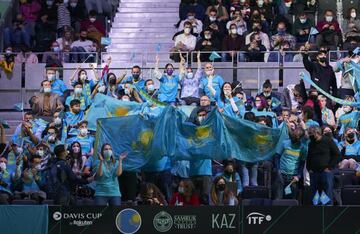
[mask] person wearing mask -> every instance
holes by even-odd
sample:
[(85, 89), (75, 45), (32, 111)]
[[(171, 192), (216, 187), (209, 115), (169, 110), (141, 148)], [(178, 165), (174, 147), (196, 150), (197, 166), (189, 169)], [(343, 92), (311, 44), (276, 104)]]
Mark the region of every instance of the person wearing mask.
[(20, 170), (19, 165), (20, 167), (20, 160), (21, 158), (19, 157), (16, 162), (17, 168), (13, 170), (9, 168), (8, 167), (8, 161), (6, 157), (4, 156), (0, 156), (0, 204), (9, 204), (10, 200), (13, 196), (11, 189), (12, 184), (15, 182), (15, 172)]
[(291, 50), (293, 50), (294, 49), (296, 44), (296, 40), (294, 36), (288, 33), (287, 34), (287, 29), (285, 23), (283, 22), (279, 22), (277, 25), (277, 34), (273, 35), (271, 38), (271, 47), (274, 49), (280, 49), (280, 46), (283, 41), (288, 41), (290, 45)]
[(339, 143), (339, 149), (341, 153), (341, 162), (337, 165), (339, 165), (339, 169), (351, 169), (356, 170), (358, 167), (358, 162), (360, 162), (360, 142), (358, 139), (357, 133), (356, 129), (352, 128), (347, 128), (344, 135), (344, 140)]
[(335, 19), (334, 14), (332, 10), (326, 10), (324, 14), (324, 20), (318, 22), (316, 27), (319, 33), (316, 38), (316, 44), (319, 49), (321, 46), (326, 45), (330, 47), (335, 50), (342, 42), (342, 33), (337, 20)]
[[(301, 128), (298, 127), (290, 131), (290, 139), (286, 140), (282, 143), (281, 147), (277, 153), (275, 159), (275, 166), (277, 169), (277, 174), (275, 199), (282, 199), (285, 197), (292, 199), (296, 199), (299, 186), (299, 182), (302, 177), (302, 173), (304, 168), (305, 163), (307, 154), (307, 149), (306, 145), (302, 143), (303, 138), (305, 135), (305, 131)], [(290, 186), (290, 190), (285, 191), (284, 195), (284, 190), (286, 186)]]
[(217, 105), (219, 109), (220, 112), (222, 112), (227, 115), (234, 117), (239, 117), (244, 115), (245, 111), (244, 105), (242, 105), (239, 98), (233, 93), (231, 84), (229, 82), (225, 82), (223, 86), (222, 85), (221, 93), (218, 100), (217, 101)]
[(72, 43), (70, 47), (71, 48), (71, 52), (73, 52), (71, 55), (72, 59), (70, 60), (74, 63), (81, 62), (84, 62), (88, 57), (90, 52), (95, 52), (96, 48), (93, 45), (93, 41), (89, 40), (88, 37), (88, 33), (86, 29), (82, 29), (80, 32), (80, 38)]
[(172, 197), (170, 200), (169, 205), (174, 206), (196, 206), (200, 205), (200, 200), (197, 194), (196, 193), (194, 184), (188, 179), (183, 179), (185, 180), (181, 180), (178, 187), (178, 191), (173, 193)]
[(59, 71), (55, 68), (51, 67), (47, 67), (49, 68), (46, 68), (46, 76), (47, 80), (51, 83), (51, 93), (52, 93), (56, 94), (62, 98), (62, 100), (65, 98), (64, 95), (67, 90), (67, 87), (63, 81), (58, 77), (59, 73)]
[(237, 58), (236, 57), (236, 52), (240, 50), (245, 44), (244, 36), (238, 34), (237, 24), (231, 24), (229, 27), (229, 34), (223, 39), (222, 44), (222, 50), (225, 51), (231, 51), (228, 53), (223, 53), (222, 57), (223, 61), (232, 61)]
[(316, 61), (310, 61), (309, 58), (307, 51), (308, 51), (310, 47), (310, 46), (309, 42), (305, 45), (306, 51), (303, 56), (303, 63), (305, 68), (310, 74), (312, 81), (316, 84), (322, 89), (333, 96), (336, 97), (338, 96), (336, 77), (332, 67), (327, 62), (326, 58), (326, 54), (322, 51), (317, 52)]
[(243, 189), (240, 176), (239, 175), (236, 171), (235, 168), (235, 163), (234, 161), (230, 159), (231, 160), (224, 160), (223, 164), (224, 168), (224, 169), (223, 173), (218, 173), (220, 174), (216, 176), (222, 176), (226, 181), (226, 183), (235, 183), (236, 185), (236, 191), (232, 191), (232, 192), (236, 192), (235, 195), (236, 196), (240, 195), (241, 192), (242, 194)]
[(189, 66), (188, 68), (185, 63), (185, 58), (181, 57), (180, 67), (179, 68), (181, 80), (180, 85), (181, 83), (181, 92), (180, 97), (181, 101), (179, 101), (183, 104), (190, 105), (195, 105), (200, 102), (199, 101), (199, 86), (200, 80), (203, 75), (203, 72), (201, 66), (201, 56), (200, 51), (198, 51), (197, 56), (197, 70), (195, 74), (194, 75), (193, 69)]
[(236, 30), (237, 34), (241, 36), (245, 36), (247, 32), (247, 23), (241, 16), (241, 12), (239, 8), (237, 11), (236, 9), (231, 17), (231, 20), (227, 22), (226, 27), (227, 30), (230, 30), (231, 25), (233, 25), (234, 23)]
[(308, 171), (310, 175), (310, 183), (312, 192), (312, 196), (316, 196), (317, 191), (320, 195), (323, 191), (330, 199), (328, 204), (333, 205), (333, 170), (337, 164), (340, 157), (340, 153), (337, 147), (332, 139), (328, 137), (322, 135), (321, 128), (317, 126), (313, 126), (308, 129), (308, 134), (310, 141), (308, 145), (308, 151), (306, 165)]
[(62, 67), (63, 61), (64, 63), (63, 56), (64, 58), (62, 51), (58, 42), (57, 41), (53, 41), (48, 51), (45, 52), (42, 57), (42, 63), (46, 63), (48, 65), (52, 65), (54, 64), (59, 67)]
[(183, 33), (176, 36), (174, 40), (174, 46), (171, 50), (170, 52), (174, 52), (169, 56), (175, 61), (180, 61), (180, 58), (178, 54), (179, 52), (183, 52), (187, 53), (192, 51), (195, 49), (196, 43), (196, 37), (193, 35), (191, 35), (192, 25), (188, 20), (184, 24), (184, 28)]
[(215, 74), (215, 71), (212, 63), (206, 63), (205, 66), (205, 73), (201, 80), (200, 79), (200, 83), (199, 90), (200, 88), (200, 93), (202, 93), (209, 97), (211, 102), (214, 103), (218, 98), (221, 92), (221, 87), (222, 87), (224, 83), (223, 78), (219, 75)]
[(325, 96), (321, 95), (318, 96), (318, 101), (321, 111), (322, 124), (325, 124), (330, 126), (334, 128), (335, 128), (336, 121), (335, 123), (335, 117), (333, 111), (326, 106), (327, 102), (327, 98)]
[(54, 204), (59, 205), (67, 205), (71, 204), (71, 195), (72, 187), (78, 185), (83, 185), (93, 181), (93, 177), (89, 177), (88, 179), (79, 178), (73, 173), (72, 169), (66, 160), (68, 156), (68, 153), (64, 145), (60, 144), (55, 147), (54, 151), (56, 158), (53, 163), (50, 167), (50, 171), (47, 184), (47, 192), (54, 201)]
[(99, 155), (98, 160), (95, 161), (95, 168), (96, 172), (95, 179), (96, 183), (94, 200), (95, 198), (95, 204), (104, 206), (105, 205), (120, 206), (121, 202), (121, 194), (119, 186), (118, 178), (122, 173), (123, 169), (122, 162), (126, 157), (128, 153), (124, 152), (116, 158), (113, 152), (110, 144), (104, 144), (101, 148), (101, 152)]
[(268, 62), (275, 62), (279, 63), (288, 62), (293, 62), (294, 53), (288, 52), (291, 50), (290, 45), (291, 44), (287, 41), (283, 41), (280, 43), (280, 47), (277, 51), (277, 49), (274, 49), (272, 53), (271, 51), (270, 54), (268, 58)]
[(213, 206), (235, 206), (239, 203), (236, 197), (229, 189), (226, 184), (226, 180), (221, 176), (215, 178), (212, 184), (209, 199), (209, 204)]
[(52, 90), (50, 81), (46, 80), (45, 80), (41, 82), (41, 91), (39, 95), (35, 96), (30, 99), (30, 105), (32, 109), (32, 113), (38, 118), (40, 118), (46, 121), (50, 121), (52, 118), (54, 113), (57, 112), (61, 111), (65, 108), (64, 107), (58, 94), (52, 93)]
[[(82, 86), (82, 92), (84, 96), (90, 98), (92, 92), (99, 81), (99, 79), (96, 71), (95, 68), (92, 64), (90, 64), (90, 68), (93, 70), (95, 77), (95, 79), (91, 79), (91, 80), (88, 79), (88, 75), (86, 70), (79, 67), (77, 69), (74, 73), (70, 79), (70, 85), (75, 88), (76, 84), (81, 84)], [(77, 72), (77, 79), (75, 79), (76, 74)]]
[(88, 157), (92, 155), (93, 155), (94, 149), (93, 147), (94, 143), (94, 137), (88, 134), (88, 123), (85, 119), (78, 124), (78, 135), (75, 137), (74, 137), (67, 139), (66, 143), (69, 145), (76, 141), (80, 143), (81, 145), (83, 155), (87, 156)]
[(178, 91), (178, 85), (180, 84), (181, 78), (179, 75), (175, 75), (174, 72), (174, 67), (171, 63), (167, 64), (166, 63), (165, 69), (163, 73), (159, 71), (159, 58), (157, 55), (156, 57), (155, 72), (155, 76), (160, 82), (160, 87), (158, 91), (158, 100), (162, 102), (165, 102), (169, 104), (174, 105), (176, 104), (177, 95)]
[(313, 108), (309, 106), (305, 106), (302, 111), (302, 118), (300, 123), (301, 127), (305, 130), (309, 129), (309, 128), (314, 126), (318, 127), (320, 126), (318, 122), (313, 120), (314, 116), (314, 110)]
[(54, 148), (62, 142), (66, 142), (65, 141), (66, 138), (62, 139), (60, 133), (57, 128), (53, 127), (49, 127), (43, 131), (43, 138), (46, 146), (47, 146), (49, 151), (52, 153), (54, 152)]
[(168, 204), (164, 196), (161, 192), (157, 186), (151, 183), (144, 183), (140, 185), (140, 190), (138, 198), (137, 198), (139, 206), (140, 205), (153, 205), (164, 206), (168, 205)]
[[(360, 116), (360, 111), (356, 110), (354, 107), (350, 106), (343, 105), (341, 109), (342, 109), (343, 113), (342, 115), (339, 115), (338, 120), (338, 124), (340, 128), (339, 133), (340, 136), (344, 134), (346, 128), (347, 129), (348, 127), (353, 128), (357, 128)], [(345, 100), (347, 101), (354, 102), (354, 98), (352, 97), (346, 97)]]
[(187, 14), (187, 18), (186, 19), (181, 21), (179, 25), (178, 31), (180, 32), (184, 30), (184, 26), (186, 21), (190, 22), (192, 26), (192, 32), (195, 34), (200, 35), (203, 29), (203, 25), (202, 21), (197, 18), (195, 12), (191, 11), (190, 10)]
[(360, 59), (360, 55), (354, 54), (352, 50), (350, 50), (348, 56), (345, 57), (341, 59), (339, 59), (333, 67), (334, 72), (342, 72), (341, 79), (341, 83), (339, 91), (339, 97), (344, 100), (346, 96), (354, 96), (354, 90), (352, 81), (351, 81), (353, 77), (352, 72), (348, 72), (351, 63), (359, 64)]
[(301, 12), (303, 13), (300, 13), (294, 23), (293, 28), (293, 34), (296, 38), (297, 43), (304, 43), (308, 41), (311, 28), (312, 26), (313, 28), (314, 24), (312, 20), (308, 18), (306, 12)]
[(70, 102), (69, 107), (70, 105), (70, 109), (69, 111), (65, 113), (63, 120), (63, 133), (61, 133), (68, 136), (66, 137), (74, 137), (78, 134), (77, 127), (80, 122), (84, 120), (85, 115), (83, 110), (81, 110), (81, 101), (77, 99), (75, 99)]
[[(203, 160), (191, 160), (190, 163), (189, 176), (195, 186), (195, 188), (198, 195), (199, 193), (200, 199), (202, 204), (208, 204), (208, 199), (210, 190), (210, 186), (212, 173), (212, 163), (211, 159), (205, 159)], [(193, 124), (197, 126), (199, 126), (203, 123), (206, 118), (208, 114), (207, 110), (204, 108), (200, 108), (197, 112), (197, 117), (194, 121)]]
[[(154, 82), (152, 79), (147, 79), (144, 84), (144, 89), (148, 95), (150, 95), (152, 98), (157, 99), (157, 94), (155, 89)], [(143, 97), (144, 102), (145, 101)]]
[(65, 105), (68, 109), (71, 105), (70, 103), (74, 100), (79, 100), (80, 102), (80, 108), (82, 111), (86, 111), (90, 106), (91, 105), (91, 101), (89, 97), (84, 95), (83, 87), (82, 83), (77, 83), (74, 88), (74, 90), (73, 94), (67, 97), (65, 103)]
[(123, 79), (120, 83), (121, 84), (129, 83), (137, 86), (138, 89), (144, 90), (145, 86), (145, 79), (141, 77), (141, 73), (142, 74), (140, 66), (136, 65), (132, 67), (131, 71), (131, 75)]
[(254, 4), (254, 5), (251, 9), (253, 13), (256, 11), (260, 14), (263, 15), (264, 20), (270, 25), (271, 21), (272, 23), (273, 16), (273, 12), (271, 4), (273, 4), (269, 1), (263, 0), (256, 0), (256, 4)]
[(25, 45), (20, 48), (20, 50), (21, 52), (16, 55), (15, 60), (14, 62), (19, 64), (23, 63), (28, 64), (38, 64), (39, 62), (38, 58), (36, 54), (32, 52), (28, 46)]
[(225, 33), (225, 26), (223, 22), (217, 17), (217, 13), (218, 11), (214, 8), (212, 8), (209, 13), (209, 14), (206, 15), (203, 28), (210, 28), (213, 32), (213, 37), (219, 39), (217, 40), (221, 40), (223, 37)]
[(199, 109), (204, 109), (208, 112), (210, 112), (216, 107), (212, 106), (211, 107), (211, 102), (209, 97), (205, 95), (201, 96), (200, 97), (200, 105), (194, 108), (191, 113), (188, 119), (187, 118), (187, 122), (192, 122), (196, 121), (197, 117), (197, 112), (198, 114)]
[(81, 30), (86, 30), (88, 33), (88, 38), (91, 39), (95, 39), (98, 41), (100, 41), (102, 36), (106, 35), (105, 34), (105, 27), (102, 21), (97, 17), (97, 13), (95, 10), (91, 10), (89, 13), (89, 18), (82, 21), (80, 26), (81, 28)]
[(250, 43), (245, 45), (245, 46), (240, 50), (245, 52), (240, 53), (240, 61), (247, 62), (264, 62), (266, 48), (262, 45), (261, 40), (259, 33), (253, 33), (250, 38)]
[[(262, 87), (262, 91), (259, 95), (266, 98), (270, 98), (274, 107), (274, 112), (276, 112), (280, 111), (281, 107), (280, 106), (281, 101), (280, 103), (281, 98), (279, 93), (274, 91), (273, 92), (272, 85), (269, 79), (268, 79), (263, 83)], [(278, 105), (275, 105), (276, 104)]]
[(210, 12), (212, 8), (216, 9), (217, 13), (217, 15), (216, 16), (219, 21), (226, 22), (228, 20), (229, 16), (227, 9), (224, 5), (223, 6), (222, 0), (215, 0), (212, 5), (208, 6), (208, 7), (206, 11), (206, 15), (210, 16)]
[(71, 28), (67, 27), (65, 27), (63, 32), (62, 37), (56, 39), (56, 43), (57, 42), (59, 46), (59, 50), (64, 53), (62, 54), (64, 57), (64, 62), (70, 62), (69, 54), (68, 54), (70, 51), (71, 50), (70, 45), (73, 43), (74, 39), (73, 33)]
[(210, 28), (208, 28), (204, 30), (203, 35), (200, 39), (200, 40), (197, 41), (195, 49), (197, 51), (210, 51), (207, 53), (201, 53), (200, 57), (202, 61), (209, 61), (209, 52), (216, 51), (220, 50), (220, 42), (216, 36), (214, 35), (214, 31)]

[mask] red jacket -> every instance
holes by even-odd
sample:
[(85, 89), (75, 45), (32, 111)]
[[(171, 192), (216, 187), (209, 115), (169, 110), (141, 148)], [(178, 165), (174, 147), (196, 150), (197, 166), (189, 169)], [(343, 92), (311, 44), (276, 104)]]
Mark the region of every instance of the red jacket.
[(335, 27), (335, 31), (341, 33), (341, 28), (340, 30), (339, 23), (338, 24), (337, 20), (333, 19), (330, 23), (324, 20), (323, 21), (319, 21), (317, 24), (317, 26), (316, 26), (318, 31), (321, 32), (324, 30), (323, 27), (323, 26), (327, 24), (331, 25), (328, 27), (333, 26)]
[(175, 192), (172, 197), (169, 204), (171, 205), (175, 205), (177, 201), (178, 205), (180, 203), (182, 203), (183, 206), (200, 205), (200, 200), (198, 196), (194, 192), (192, 195), (189, 201), (190, 202), (186, 202), (184, 196), (177, 192)]

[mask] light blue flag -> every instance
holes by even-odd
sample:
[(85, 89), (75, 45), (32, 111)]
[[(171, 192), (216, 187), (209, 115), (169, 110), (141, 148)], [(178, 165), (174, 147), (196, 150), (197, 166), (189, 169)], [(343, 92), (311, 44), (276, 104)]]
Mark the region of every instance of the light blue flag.
[(360, 47), (356, 47), (353, 51), (353, 54), (357, 55), (360, 51)]
[(155, 49), (158, 54), (161, 50), (161, 44), (159, 43), (157, 44)]
[(16, 103), (15, 105), (14, 103), (14, 108), (15, 110), (20, 112), (23, 111), (24, 111), (24, 104), (22, 103)]
[(319, 204), (320, 198), (319, 192), (317, 190), (316, 193), (313, 198), (312, 203), (313, 201), (313, 205), (315, 205), (315, 206)]
[(95, 151), (96, 158), (101, 149), (101, 146), (106, 143), (109, 143), (112, 147), (116, 159), (122, 152), (127, 151), (128, 155), (123, 162), (123, 169), (129, 171), (136, 171), (145, 165), (149, 162), (153, 162), (159, 160), (162, 156), (151, 154), (152, 143), (154, 134), (153, 130), (155, 125), (155, 120), (144, 120), (141, 116), (135, 115), (137, 116), (129, 116), (113, 118), (106, 118), (98, 119), (97, 123), (98, 123), (96, 132)]
[(319, 33), (319, 32), (315, 27), (311, 27), (309, 35), (310, 34), (311, 35), (315, 35)]
[(222, 58), (221, 57), (217, 52), (213, 51), (209, 57), (210, 62), (211, 61), (214, 61), (216, 59)]
[(94, 98), (93, 103), (90, 107), (86, 114), (85, 118), (88, 122), (88, 128), (93, 131), (96, 130), (96, 123), (97, 119), (101, 118), (118, 117), (131, 115), (135, 115), (140, 113), (143, 107), (143, 105), (136, 102), (127, 102), (115, 99), (109, 96), (101, 94), (97, 94)]
[(292, 193), (291, 186), (292, 183), (290, 183), (290, 184), (286, 186), (284, 190), (286, 196), (287, 195), (288, 195)]
[(320, 197), (320, 202), (324, 205), (328, 204), (331, 200), (326, 194), (323, 190)]
[(101, 37), (101, 45), (103, 45), (107, 46), (111, 44), (111, 38), (107, 37)]

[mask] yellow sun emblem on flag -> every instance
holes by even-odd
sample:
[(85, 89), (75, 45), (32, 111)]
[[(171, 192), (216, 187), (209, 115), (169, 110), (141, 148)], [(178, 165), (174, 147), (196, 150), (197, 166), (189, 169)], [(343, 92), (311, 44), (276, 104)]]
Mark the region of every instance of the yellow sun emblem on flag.
[(264, 145), (269, 144), (270, 140), (268, 135), (263, 135), (257, 134), (259, 135), (255, 135), (255, 142), (259, 145)]
[(197, 139), (202, 139), (209, 138), (211, 134), (211, 129), (207, 126), (199, 126), (201, 127), (197, 127), (196, 130), (195, 135)]
[(153, 136), (153, 132), (150, 130), (146, 130), (140, 133), (140, 144), (145, 147), (147, 147), (150, 143), (152, 140)]
[(117, 107), (114, 112), (114, 117), (118, 117), (127, 116), (129, 112), (129, 109), (126, 107), (120, 106), (122, 107)]

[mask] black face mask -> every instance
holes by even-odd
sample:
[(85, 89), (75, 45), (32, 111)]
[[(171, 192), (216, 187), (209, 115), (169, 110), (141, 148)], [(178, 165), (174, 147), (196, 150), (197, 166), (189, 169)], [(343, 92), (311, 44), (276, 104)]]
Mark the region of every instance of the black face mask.
[(347, 135), (348, 139), (353, 139), (355, 137), (355, 133), (353, 132), (352, 132)]
[(138, 80), (140, 76), (140, 74), (138, 73), (133, 73), (132, 75), (134, 79)]
[(326, 57), (322, 57), (318, 59), (319, 62), (324, 63), (326, 62)]
[(87, 39), (87, 37), (81, 36), (80, 35), (80, 39), (83, 41)]
[(317, 141), (316, 140), (315, 135), (309, 135), (309, 139), (313, 142)]
[(225, 189), (225, 184), (219, 184), (218, 186), (217, 184), (217, 189), (220, 191), (224, 191)]
[(324, 136), (331, 137), (332, 139), (333, 135), (331, 132), (326, 132), (328, 133), (324, 133)]

